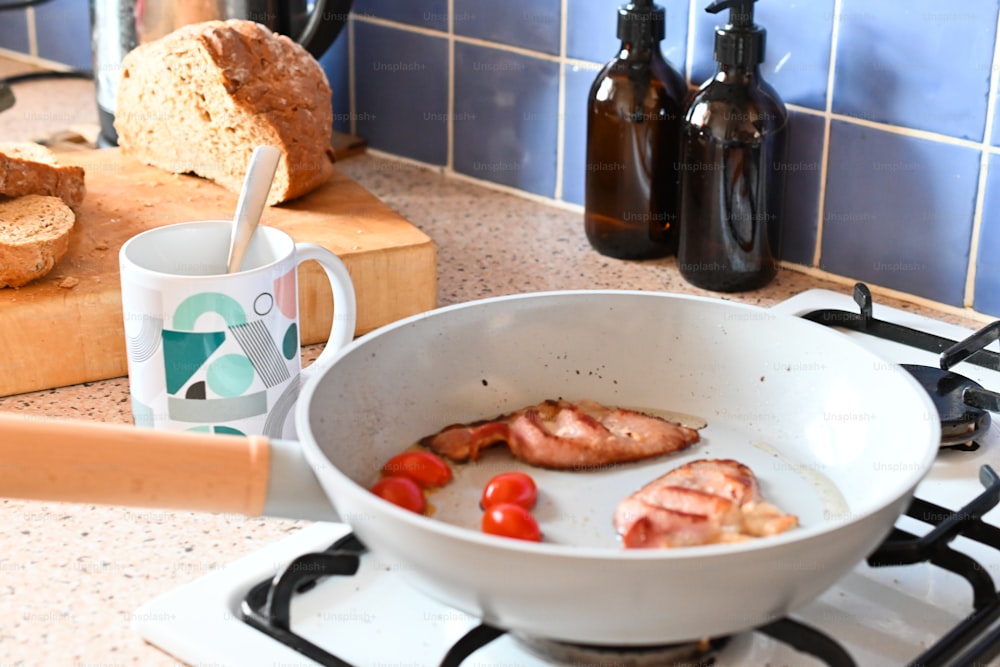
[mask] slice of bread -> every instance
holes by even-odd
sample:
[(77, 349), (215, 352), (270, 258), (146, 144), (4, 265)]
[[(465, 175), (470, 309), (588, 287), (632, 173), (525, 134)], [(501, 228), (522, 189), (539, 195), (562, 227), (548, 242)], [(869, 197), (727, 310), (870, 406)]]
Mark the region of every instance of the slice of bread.
[(303, 47), (257, 23), (236, 19), (186, 25), (158, 40), (141, 45), (125, 56), (116, 101), (115, 126), (122, 150), (142, 162), (176, 173), (192, 173), (212, 180), (235, 193), (240, 191), (253, 149), (262, 144), (277, 146), (283, 153), (269, 195), (268, 204), (276, 204), (305, 194), (327, 181), (333, 173), (332, 128), (332, 93), (322, 67)]
[(55, 153), (45, 147), (31, 142), (0, 142), (0, 195), (12, 197), (34, 194), (59, 197), (71, 207), (78, 207), (83, 200), (86, 192), (84, 168), (73, 165), (59, 165)]
[(68, 250), (70, 234), (75, 222), (75, 213), (58, 197), (39, 195), (27, 195), (22, 197), (0, 200), (0, 287), (20, 287), (49, 273)]

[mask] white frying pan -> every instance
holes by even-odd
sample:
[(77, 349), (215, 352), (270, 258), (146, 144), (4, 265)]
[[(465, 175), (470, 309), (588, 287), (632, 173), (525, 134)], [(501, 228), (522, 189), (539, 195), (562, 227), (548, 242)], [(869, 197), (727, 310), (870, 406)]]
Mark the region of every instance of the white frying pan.
[[(938, 452), (940, 430), (935, 407), (914, 379), (838, 333), (799, 319), (722, 301), (653, 293), (580, 291), (531, 294), (489, 299), (441, 309), (387, 326), (350, 344), (303, 389), (296, 415), (305, 466), (294, 443), (232, 437), (153, 432), (129, 427), (0, 419), (0, 495), (310, 517), (333, 516), (328, 506), (308, 506), (317, 479), (337, 512), (370, 549), (428, 595), (502, 628), (568, 642), (640, 645), (728, 634), (766, 623), (812, 600), (859, 563), (887, 535)], [(458, 469), (454, 483), (431, 496), (434, 516), (418, 516), (383, 501), (367, 491), (387, 458), (448, 424), (495, 416), (548, 398), (589, 399), (612, 405), (677, 413), (690, 422), (704, 421), (700, 443), (679, 455), (592, 472), (558, 472), (527, 468), (500, 451)], [(738, 459), (756, 472), (766, 499), (799, 516), (801, 526), (782, 535), (735, 544), (660, 550), (623, 551), (615, 541), (611, 520), (617, 501), (672, 467), (702, 457)], [(480, 534), (477, 501), (484, 481), (497, 471), (526, 468), (541, 488), (537, 517), (546, 541), (528, 543)]]

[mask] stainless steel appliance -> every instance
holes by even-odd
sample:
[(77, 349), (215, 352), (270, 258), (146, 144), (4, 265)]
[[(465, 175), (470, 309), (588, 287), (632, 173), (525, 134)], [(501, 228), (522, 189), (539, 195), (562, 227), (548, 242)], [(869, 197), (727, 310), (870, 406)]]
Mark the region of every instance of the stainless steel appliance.
[(160, 38), (181, 26), (209, 20), (244, 19), (261, 23), (275, 32), (293, 37), (318, 59), (326, 52), (346, 23), (352, 0), (90, 0), (95, 87), (101, 131), (99, 143), (103, 146), (116, 145), (117, 136), (113, 127), (117, 87), (123, 57), (138, 45)]

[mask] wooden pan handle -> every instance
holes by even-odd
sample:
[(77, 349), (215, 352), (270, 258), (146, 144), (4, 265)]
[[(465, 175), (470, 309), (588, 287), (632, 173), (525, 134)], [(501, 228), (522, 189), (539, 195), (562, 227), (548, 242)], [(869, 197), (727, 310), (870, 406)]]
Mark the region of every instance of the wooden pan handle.
[(248, 437), (177, 432), (73, 420), (31, 417), (0, 413), (0, 496), (39, 500), (94, 503), (139, 507), (230, 513), (258, 516), (263, 512), (268, 489), (270, 449), (268, 438), (261, 436)]

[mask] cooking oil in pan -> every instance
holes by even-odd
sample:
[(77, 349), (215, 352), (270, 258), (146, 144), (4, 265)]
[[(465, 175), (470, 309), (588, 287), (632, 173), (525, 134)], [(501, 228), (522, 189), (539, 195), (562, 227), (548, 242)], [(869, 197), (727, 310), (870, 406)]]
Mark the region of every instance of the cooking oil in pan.
[(486, 484), (495, 474), (517, 470), (531, 475), (538, 488), (538, 503), (532, 512), (542, 529), (544, 543), (621, 549), (612, 521), (616, 507), (625, 497), (674, 468), (694, 460), (706, 458), (734, 459), (750, 467), (757, 476), (764, 498), (784, 511), (798, 516), (800, 527), (815, 526), (848, 513), (848, 506), (842, 493), (823, 471), (820, 463), (795, 460), (790, 453), (795, 448), (774, 446), (760, 441), (759, 437), (722, 421), (708, 424), (701, 417), (660, 410), (639, 410), (700, 429), (701, 440), (689, 449), (640, 462), (611, 465), (596, 469), (571, 471), (540, 469), (514, 459), (506, 448), (498, 446), (484, 452), (477, 462), (452, 465), (455, 479), (447, 486), (434, 492), (430, 500), (434, 507), (433, 518), (472, 530), (479, 531), (482, 514), (478, 501)]

